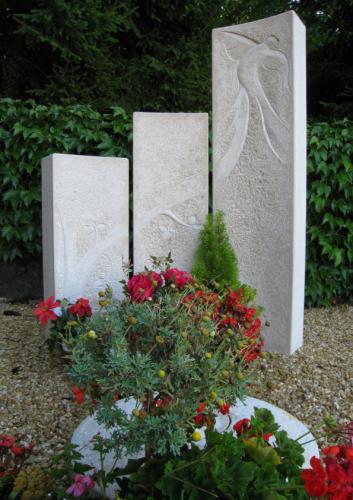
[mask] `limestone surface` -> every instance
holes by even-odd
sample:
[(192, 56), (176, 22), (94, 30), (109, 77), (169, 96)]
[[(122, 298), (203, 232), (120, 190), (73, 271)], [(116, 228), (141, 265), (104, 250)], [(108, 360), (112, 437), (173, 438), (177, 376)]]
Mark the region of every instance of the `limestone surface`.
[[(265, 408), (270, 410), (273, 414), (276, 422), (280, 426), (280, 430), (285, 430), (291, 439), (296, 439), (305, 434), (304, 438), (298, 441), (302, 443), (308, 443), (303, 446), (305, 462), (303, 467), (310, 467), (310, 458), (313, 456), (319, 457), (319, 450), (316, 442), (313, 436), (305, 425), (290, 414), (279, 408), (265, 401), (251, 397), (247, 397), (243, 403), (240, 402), (231, 408), (229, 417), (220, 415), (216, 419), (216, 423), (215, 427), (219, 432), (223, 432), (231, 430), (234, 423), (243, 418), (250, 418), (253, 414), (255, 408)], [(85, 418), (76, 429), (72, 437), (72, 443), (78, 446), (78, 449), (82, 455), (81, 462), (92, 466), (92, 468), (100, 469), (100, 460), (99, 453), (94, 450), (92, 439), (98, 434), (103, 437), (108, 439), (114, 430), (108, 430), (103, 426), (98, 423), (93, 415)], [(115, 463), (113, 452), (106, 457), (104, 463), (104, 471), (109, 472), (114, 466), (124, 468), (127, 464), (129, 458), (140, 458), (144, 456), (143, 449), (139, 454), (124, 457)], [(128, 414), (131, 414), (136, 402), (132, 397), (127, 400), (118, 402), (117, 406), (122, 409)], [(114, 499), (119, 490), (118, 484), (114, 484), (109, 486), (108, 497)], [(205, 438), (195, 444), (201, 448), (205, 446)], [(205, 432), (201, 428), (201, 433)]]
[(265, 335), (266, 349), (290, 354), (302, 345), (303, 332), (305, 249), (306, 183), (306, 126), (305, 27), (295, 13), (291, 11), (267, 19), (213, 30), (213, 208), (223, 210), (231, 239), (239, 261), (241, 279), (258, 290), (257, 302), (264, 306), (271, 325)]
[(190, 271), (194, 253), (198, 240), (198, 235), (208, 211), (208, 115), (204, 113), (144, 113), (138, 112), (133, 115), (133, 182), (134, 238), (134, 271), (140, 271), (150, 264), (150, 256), (164, 257), (171, 251), (175, 266)]
[(121, 285), (119, 281), (124, 278), (122, 263), (127, 261), (129, 248), (128, 221), (128, 160), (121, 158), (99, 157), (60, 154), (54, 154), (42, 159), (42, 207), (44, 296), (53, 295), (57, 298), (67, 298), (72, 301), (80, 297), (86, 297), (96, 304), (97, 292), (109, 284), (112, 288), (116, 297), (121, 297)]

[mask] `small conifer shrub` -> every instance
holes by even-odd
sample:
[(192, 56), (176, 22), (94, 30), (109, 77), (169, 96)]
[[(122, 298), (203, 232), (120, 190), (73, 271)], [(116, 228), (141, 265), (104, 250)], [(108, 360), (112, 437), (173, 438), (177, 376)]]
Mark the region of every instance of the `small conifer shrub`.
[(200, 233), (200, 238), (199, 245), (196, 252), (192, 269), (193, 275), (202, 282), (207, 283), (215, 282), (222, 286), (226, 285), (235, 288), (240, 288), (238, 266), (237, 259), (231, 244), (229, 238), (224, 220), (224, 215), (222, 211), (218, 211), (214, 214), (209, 214), (204, 227)]

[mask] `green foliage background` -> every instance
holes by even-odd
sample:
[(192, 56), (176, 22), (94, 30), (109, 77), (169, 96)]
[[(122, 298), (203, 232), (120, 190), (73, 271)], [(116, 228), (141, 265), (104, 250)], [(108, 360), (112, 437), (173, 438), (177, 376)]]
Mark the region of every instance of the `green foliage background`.
[(308, 167), (307, 248), (306, 277), (306, 300), (308, 305), (327, 304), (333, 300), (342, 301), (351, 301), (353, 297), (353, 121), (343, 120), (332, 123), (313, 123), (309, 126), (308, 145)]
[(323, 119), (329, 113), (353, 118), (353, 60), (351, 56), (353, 47), (353, 0), (126, 0), (0, 0), (0, 37), (6, 43), (0, 43), (0, 96), (25, 99), (33, 97), (39, 102), (65, 104), (88, 103), (101, 110), (117, 104), (129, 110), (196, 111), (211, 111), (211, 32), (213, 28), (252, 21), (294, 9), (306, 25), (308, 45), (308, 93), (309, 116)]
[(121, 107), (112, 107), (108, 113), (99, 113), (88, 105), (52, 106), (37, 104), (32, 100), (25, 102), (18, 100), (0, 99), (0, 260), (11, 261), (17, 258), (24, 258), (41, 254), (41, 170), (40, 163), (42, 158), (52, 153), (64, 153), (109, 156), (130, 156), (131, 120)]

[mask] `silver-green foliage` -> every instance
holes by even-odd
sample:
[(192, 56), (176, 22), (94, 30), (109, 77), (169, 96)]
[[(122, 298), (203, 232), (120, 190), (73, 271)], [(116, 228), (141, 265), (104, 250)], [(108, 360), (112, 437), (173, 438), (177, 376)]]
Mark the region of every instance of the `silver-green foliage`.
[[(190, 440), (195, 426), (194, 418), (200, 401), (205, 401), (210, 416), (219, 410), (222, 400), (232, 404), (243, 395), (244, 380), (237, 376), (243, 368), (244, 362), (237, 349), (239, 338), (236, 334), (222, 334), (216, 331), (216, 326), (210, 318), (211, 305), (201, 302), (192, 308), (185, 300), (187, 293), (164, 286), (153, 300), (135, 304), (129, 300), (112, 303), (85, 322), (76, 338), (71, 356), (71, 374), (76, 384), (85, 388), (98, 402), (96, 408), (99, 421), (114, 429), (111, 446), (118, 457), (125, 451), (133, 453), (145, 446), (157, 453), (171, 452), (177, 454), (181, 447)], [(136, 400), (136, 416), (130, 416), (116, 406), (114, 395), (124, 399), (132, 398)], [(93, 329), (98, 338), (92, 340), (86, 333)], [(159, 399), (161, 406), (155, 404)]]

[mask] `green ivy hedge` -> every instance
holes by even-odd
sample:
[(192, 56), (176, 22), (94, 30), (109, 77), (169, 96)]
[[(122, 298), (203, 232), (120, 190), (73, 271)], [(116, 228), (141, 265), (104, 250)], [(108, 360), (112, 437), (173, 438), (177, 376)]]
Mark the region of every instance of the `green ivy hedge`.
[(353, 298), (353, 122), (346, 119), (331, 124), (325, 123), (314, 123), (309, 126), (308, 141), (308, 179), (307, 244), (306, 285), (306, 301), (309, 306), (326, 304), (337, 301), (350, 302)]
[(33, 100), (24, 101), (0, 98), (0, 198), (1, 202), (0, 215), (0, 260), (6, 261), (38, 255), (41, 251), (41, 186), (40, 179), (41, 173), (40, 162), (43, 157), (55, 152), (107, 156), (119, 156), (130, 157), (130, 144), (132, 126), (131, 119), (121, 107), (113, 107), (105, 114), (98, 113), (87, 105), (62, 106), (54, 105), (48, 106), (36, 104)]
[[(43, 157), (54, 152), (131, 157), (132, 120), (121, 107), (113, 107), (103, 114), (86, 105), (64, 106), (46, 106), (37, 104), (33, 101), (22, 101), (0, 98), (0, 262), (39, 255), (41, 250), (40, 162)], [(306, 300), (308, 306), (325, 305), (334, 301), (352, 301), (353, 295), (353, 121), (345, 120), (333, 123), (314, 123), (308, 126), (308, 194)]]

